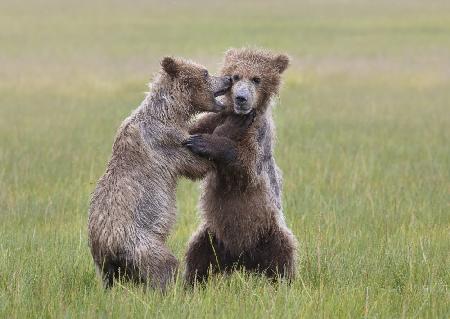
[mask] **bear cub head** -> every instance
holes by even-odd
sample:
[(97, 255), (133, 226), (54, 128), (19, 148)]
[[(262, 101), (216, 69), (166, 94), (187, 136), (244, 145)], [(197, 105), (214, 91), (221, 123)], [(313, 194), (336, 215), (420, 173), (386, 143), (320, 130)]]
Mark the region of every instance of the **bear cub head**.
[(189, 104), (193, 106), (196, 111), (203, 111), (218, 112), (224, 109), (224, 104), (216, 98), (225, 94), (230, 89), (232, 82), (230, 76), (213, 76), (209, 74), (207, 69), (203, 66), (190, 61), (178, 58), (168, 57), (164, 57), (161, 62), (162, 68), (169, 80), (177, 88), (176, 92), (178, 92), (188, 99)]
[(254, 110), (257, 112), (264, 112), (267, 108), (272, 97), (278, 94), (281, 80), (281, 75), (289, 65), (290, 60), (288, 56), (284, 54), (274, 54), (265, 50), (244, 48), (242, 49), (231, 49), (226, 52), (222, 69), (221, 74), (232, 78), (232, 89), (225, 94), (225, 102), (229, 110), (237, 114), (247, 114)]

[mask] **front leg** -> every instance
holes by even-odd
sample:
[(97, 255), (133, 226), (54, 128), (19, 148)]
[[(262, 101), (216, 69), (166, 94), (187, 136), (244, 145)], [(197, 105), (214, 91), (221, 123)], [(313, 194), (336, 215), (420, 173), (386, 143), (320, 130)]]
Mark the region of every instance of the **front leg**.
[(198, 134), (202, 133), (207, 134), (212, 134), (216, 127), (225, 121), (226, 115), (223, 111), (222, 113), (208, 113), (203, 115), (203, 114), (190, 125), (189, 130), (189, 134)]
[(207, 134), (197, 134), (191, 136), (183, 143), (191, 152), (209, 160), (214, 161), (218, 163), (228, 164), (235, 161), (237, 158), (237, 143), (225, 137), (215, 135)]
[(240, 115), (232, 114), (227, 116), (223, 123), (215, 129), (213, 134), (196, 134), (189, 137), (183, 144), (193, 152), (193, 153), (213, 161), (220, 164), (229, 164), (236, 161), (238, 154), (237, 147), (237, 143), (245, 133), (254, 121), (255, 116), (255, 112), (253, 111), (246, 115)]
[(197, 180), (203, 178), (208, 172), (214, 168), (214, 163), (209, 160), (194, 153), (189, 150), (185, 147), (181, 146), (182, 148), (181, 156), (178, 158), (178, 162), (177, 164), (180, 168), (181, 175), (188, 178), (192, 180)]
[(224, 119), (223, 123), (214, 130), (214, 135), (226, 137), (234, 141), (238, 141), (242, 138), (253, 123), (256, 115), (256, 113), (253, 109), (249, 114), (243, 115), (235, 114), (231, 114)]

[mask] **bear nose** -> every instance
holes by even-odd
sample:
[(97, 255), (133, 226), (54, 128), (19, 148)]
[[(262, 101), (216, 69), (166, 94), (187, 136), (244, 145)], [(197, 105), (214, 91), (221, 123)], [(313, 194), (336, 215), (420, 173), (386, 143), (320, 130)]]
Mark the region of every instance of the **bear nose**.
[(237, 104), (242, 105), (246, 103), (247, 102), (247, 98), (244, 96), (236, 96), (235, 101), (236, 99)]

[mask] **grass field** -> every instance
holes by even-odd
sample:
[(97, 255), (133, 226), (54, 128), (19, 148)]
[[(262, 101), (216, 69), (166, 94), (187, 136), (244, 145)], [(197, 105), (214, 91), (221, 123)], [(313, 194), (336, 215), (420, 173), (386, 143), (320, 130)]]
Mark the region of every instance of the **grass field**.
[[(100, 317), (281, 318), (321, 317), (450, 318), (450, 3), (446, 1), (373, 1), (241, 2), (197, 1), (186, 3), (166, 2), (72, 1), (2, 1), (0, 5), (0, 318)], [(284, 210), (287, 220), (301, 244), (298, 278), (290, 285), (274, 285), (261, 278), (240, 273), (226, 278), (216, 278), (204, 286), (187, 292), (180, 279), (164, 296), (132, 285), (121, 285), (105, 293), (96, 276), (87, 244), (87, 213), (89, 196), (108, 160), (115, 131), (120, 123), (143, 98), (143, 93), (163, 54), (187, 56), (217, 70), (222, 54), (229, 46), (258, 45), (291, 54), (294, 64), (286, 73), (284, 87), (274, 113), (278, 137), (276, 158), (284, 173)], [(199, 222), (197, 214), (198, 184), (182, 180), (178, 192), (179, 217), (169, 244), (181, 261), (189, 238)]]

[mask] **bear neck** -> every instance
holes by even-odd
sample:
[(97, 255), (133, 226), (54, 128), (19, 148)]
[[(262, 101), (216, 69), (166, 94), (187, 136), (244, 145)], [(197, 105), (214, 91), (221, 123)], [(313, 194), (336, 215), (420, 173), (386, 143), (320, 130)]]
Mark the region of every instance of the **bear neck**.
[(191, 117), (196, 113), (193, 105), (189, 102), (190, 98), (182, 87), (176, 82), (169, 80), (162, 76), (160, 76), (156, 81), (152, 83), (150, 92), (148, 94), (144, 102), (142, 111), (144, 114), (145, 118), (158, 120), (164, 123), (175, 125), (182, 127), (188, 127), (188, 123)]
[(273, 107), (274, 106), (277, 94), (276, 92), (271, 94), (267, 94), (265, 93), (262, 97), (257, 107), (258, 112), (262, 114), (269, 113), (269, 116), (271, 116), (271, 110)]

